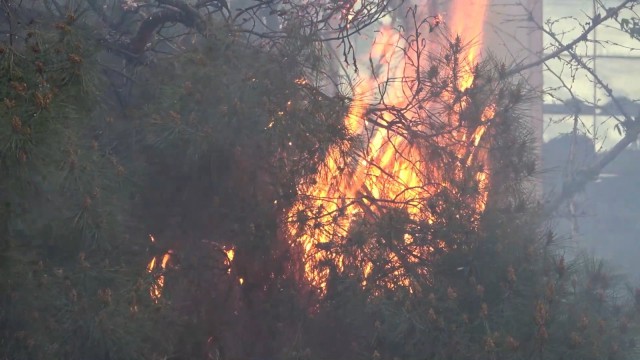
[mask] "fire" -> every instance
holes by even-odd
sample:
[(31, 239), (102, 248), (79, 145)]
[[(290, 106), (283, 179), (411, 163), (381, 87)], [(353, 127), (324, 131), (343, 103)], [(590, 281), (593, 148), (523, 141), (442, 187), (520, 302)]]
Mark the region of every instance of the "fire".
[(223, 249), (224, 254), (225, 252), (226, 258), (224, 261), (225, 266), (227, 266), (227, 274), (231, 274), (231, 265), (235, 256), (235, 249), (232, 247), (228, 249)]
[[(158, 257), (154, 256), (150, 261), (147, 266), (147, 272), (151, 274), (155, 271), (159, 271), (159, 275), (155, 276), (154, 280), (150, 287), (149, 292), (152, 299), (156, 302), (161, 298), (164, 285), (164, 272), (167, 268), (169, 262), (171, 258), (172, 251), (168, 250), (158, 261)], [(149, 238), (152, 243), (155, 243), (155, 239), (153, 235), (149, 234)]]
[[(163, 257), (153, 256), (147, 265), (146, 269), (148, 273), (153, 275), (154, 277), (153, 281), (149, 289), (149, 294), (153, 301), (157, 303), (162, 296), (165, 283), (165, 276), (164, 274), (169, 265), (172, 256), (175, 255), (173, 250), (169, 250), (161, 256)], [(222, 246), (212, 242), (216, 247), (217, 250), (221, 251), (224, 255), (223, 263), (226, 269), (226, 274), (230, 275), (232, 271), (231, 269), (233, 261), (235, 257), (236, 249), (232, 246)], [(155, 237), (149, 233), (149, 238), (152, 243), (156, 242)], [(238, 277), (238, 283), (242, 286), (244, 282), (244, 278)]]
[[(415, 64), (428, 64), (425, 52), (419, 50), (418, 38), (411, 42), (409, 37), (388, 26), (382, 26), (370, 52), (371, 64), (375, 64), (374, 75), (360, 77), (353, 90), (353, 100), (343, 122), (349, 133), (363, 140), (362, 146), (353, 150), (355, 157), (345, 158), (343, 149), (338, 146), (329, 149), (323, 166), (312, 181), (304, 181), (297, 187), (301, 200), (292, 207), (288, 215), (291, 238), (302, 248), (305, 279), (323, 294), (331, 271), (343, 271), (350, 261), (338, 248), (347, 240), (349, 234), (359, 222), (380, 220), (389, 209), (398, 209), (414, 220), (437, 222), (429, 208), (429, 201), (439, 190), (450, 188), (450, 181), (463, 176), (464, 167), (487, 161), (487, 152), (479, 147), (487, 126), (482, 125), (470, 129), (460, 128), (439, 139), (439, 146), (454, 150), (461, 160), (460, 167), (451, 172), (430, 161), (432, 156), (421, 141), (412, 141), (410, 131), (433, 136), (435, 130), (418, 121), (443, 104), (414, 104), (412, 97), (421, 92), (419, 79), (421, 68)], [(451, 31), (472, 44), (465, 54), (460, 71), (462, 75), (457, 81), (457, 90), (463, 91), (472, 87), (474, 79), (473, 67), (478, 61), (482, 47), (483, 24), (489, 0), (452, 0), (446, 24)], [(412, 291), (420, 289), (415, 277), (429, 274), (406, 272), (406, 264), (424, 259), (437, 249), (447, 249), (443, 240), (429, 246), (417, 243), (412, 234), (404, 233), (398, 240), (410, 252), (409, 256), (393, 249), (386, 252), (386, 270), (390, 276), (382, 285), (391, 288), (402, 285)], [(169, 251), (160, 257), (154, 256), (147, 265), (147, 273), (158, 272), (149, 290), (151, 298), (157, 302), (162, 295), (165, 279), (164, 274), (173, 253)], [(367, 286), (375, 273), (377, 265), (375, 260), (363, 254), (357, 254), (362, 286)], [(476, 210), (483, 211), (487, 195), (484, 189), (489, 177), (485, 169), (474, 174), (479, 186), (479, 194), (473, 199)], [(444, 115), (447, 124), (461, 121), (458, 117), (467, 104), (463, 100), (455, 109)], [(226, 256), (224, 263), (230, 275), (236, 249), (230, 247), (221, 249)], [(494, 116), (495, 109), (489, 105), (480, 116), (483, 122)], [(456, 93), (446, 91), (441, 94), (442, 103), (452, 103)], [(393, 128), (398, 116), (403, 116), (408, 128)], [(429, 25), (430, 31), (445, 21), (439, 14)], [(299, 86), (307, 83), (303, 77), (293, 81)], [(245, 278), (237, 277), (238, 284), (243, 285)]]
[[(433, 134), (434, 130), (418, 120), (427, 118), (428, 107), (438, 108), (438, 104), (412, 104), (412, 96), (420, 92), (419, 67), (415, 64), (428, 63), (425, 53), (415, 49), (420, 46), (415, 38), (413, 43), (395, 29), (383, 26), (370, 52), (371, 64), (375, 64), (375, 75), (359, 79), (348, 114), (344, 120), (347, 131), (363, 140), (362, 148), (354, 149), (356, 158), (345, 158), (343, 150), (338, 146), (329, 149), (324, 164), (313, 181), (300, 183), (297, 189), (302, 199), (289, 212), (290, 225), (289, 229), (293, 239), (302, 247), (305, 278), (323, 294), (326, 290), (328, 277), (331, 271), (343, 271), (348, 260), (337, 248), (344, 244), (356, 223), (366, 220), (379, 220), (387, 208), (399, 209), (415, 220), (434, 221), (428, 206), (428, 200), (441, 189), (447, 188), (452, 178), (461, 177), (465, 166), (486, 160), (486, 152), (478, 147), (486, 128), (484, 124), (472, 129), (460, 128), (438, 139), (443, 148), (454, 149), (461, 160), (460, 168), (452, 173), (428, 161), (433, 155), (418, 141), (412, 141), (410, 134), (414, 131), (424, 134)], [(472, 67), (478, 60), (482, 43), (483, 22), (488, 0), (454, 0), (450, 8), (449, 28), (463, 39), (473, 41), (468, 51), (457, 87), (461, 92), (471, 87), (474, 79)], [(386, 272), (392, 274), (384, 287), (406, 286), (412, 291), (419, 288), (413, 277), (426, 274), (411, 274), (402, 269), (408, 264), (428, 256), (436, 248), (417, 244), (411, 234), (403, 234), (400, 241), (411, 252), (410, 257), (392, 249), (386, 254)], [(484, 207), (487, 192), (482, 190), (488, 181), (486, 171), (478, 171), (475, 176), (480, 186), (480, 193), (474, 201), (476, 207), (480, 212)], [(363, 254), (358, 263), (364, 286), (376, 267), (376, 262)], [(456, 94), (444, 91), (441, 96), (443, 103), (452, 102)], [(402, 116), (409, 128), (393, 128), (398, 116)], [(490, 107), (481, 114), (482, 122), (492, 117), (494, 110)], [(372, 98), (384, 107), (379, 112), (369, 107)], [(448, 114), (459, 115), (467, 104), (461, 103), (457, 109), (449, 110)], [(445, 121), (451, 124), (461, 119), (448, 117)], [(435, 21), (439, 24), (442, 19), (438, 16)], [(436, 247), (445, 247), (441, 241)]]
[[(485, 18), (489, 0), (456, 0), (452, 2), (450, 9), (451, 18), (448, 23), (452, 32), (461, 36), (464, 40), (474, 42), (474, 46), (469, 49), (467, 58), (471, 64), (478, 60), (480, 50), (482, 49), (482, 37)], [(471, 83), (473, 78), (469, 77), (462, 88), (467, 88)]]

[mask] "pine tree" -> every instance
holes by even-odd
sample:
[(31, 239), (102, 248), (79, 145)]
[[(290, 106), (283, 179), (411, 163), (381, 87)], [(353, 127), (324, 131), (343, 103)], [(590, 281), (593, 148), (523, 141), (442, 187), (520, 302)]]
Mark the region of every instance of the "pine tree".
[[(135, 4), (92, 0), (73, 8), (46, 1), (33, 8), (35, 21), (23, 21), (0, 50), (0, 201), (0, 356), (12, 359), (235, 359), (261, 356), (290, 359), (410, 359), (631, 358), (634, 354), (640, 296), (599, 262), (587, 257), (565, 258), (555, 236), (545, 230), (545, 216), (527, 186), (536, 165), (523, 111), (528, 94), (524, 86), (506, 79), (504, 66), (492, 60), (470, 67), (475, 81), (465, 90), (458, 86), (466, 50), (460, 39), (445, 38), (411, 86), (421, 86), (412, 100), (423, 117), (406, 118), (398, 108), (380, 106), (369, 111), (368, 126), (380, 126), (376, 112), (395, 110), (399, 121), (414, 125), (393, 128), (419, 145), (447, 181), (421, 203), (425, 216), (416, 219), (403, 207), (376, 203), (376, 216), (354, 216), (342, 241), (316, 246), (324, 261), (310, 265), (328, 274), (324, 295), (306, 279), (301, 247), (290, 230), (313, 230), (321, 225), (308, 215), (322, 214), (299, 185), (314, 182), (329, 154), (337, 154), (346, 171), (357, 164), (368, 139), (346, 127), (343, 119), (356, 99), (322, 92), (331, 63), (318, 23), (301, 21), (297, 15), (314, 4), (290, 4), (298, 13), (260, 3), (256, 15), (271, 9), (278, 31), (267, 34), (202, 15), (208, 8), (226, 14), (227, 7), (165, 0), (141, 9)], [(473, 131), (485, 126), (488, 135), (477, 145), (466, 138), (441, 146), (455, 131)], [(339, 31), (349, 33), (387, 12), (378, 2), (373, 12)], [(415, 246), (431, 249), (428, 256), (414, 261), (410, 253)], [(340, 40), (347, 59), (354, 50), (347, 36)], [(127, 38), (128, 42), (105, 36), (104, 26)], [(488, 151), (484, 162), (470, 161), (480, 149)], [(480, 182), (477, 173), (489, 172), (492, 181)], [(438, 117), (419, 104), (435, 104)], [(308, 204), (291, 218), (292, 205)], [(434, 132), (417, 132), (415, 120)], [(338, 267), (336, 253), (345, 261)]]

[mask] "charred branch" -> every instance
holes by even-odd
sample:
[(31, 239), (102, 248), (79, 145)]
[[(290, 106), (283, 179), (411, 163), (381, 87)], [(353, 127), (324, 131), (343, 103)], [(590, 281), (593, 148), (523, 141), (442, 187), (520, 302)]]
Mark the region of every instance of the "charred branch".
[(640, 123), (637, 119), (632, 122), (627, 124), (625, 136), (619, 141), (608, 151), (602, 154), (594, 164), (577, 171), (573, 179), (565, 183), (560, 194), (549, 202), (547, 204), (545, 208), (549, 213), (555, 212), (559, 207), (578, 193), (584, 190), (587, 184), (593, 181), (598, 177), (605, 167), (618, 157), (628, 146), (637, 140), (640, 133)]
[(171, 23), (179, 23), (189, 28), (195, 28), (199, 33), (204, 33), (206, 25), (204, 20), (198, 10), (179, 0), (159, 0), (160, 4), (168, 6), (166, 9), (158, 10), (142, 22), (135, 36), (130, 41), (128, 51), (133, 54), (139, 56), (144, 52), (147, 46), (151, 41), (156, 31), (161, 28), (164, 24)]

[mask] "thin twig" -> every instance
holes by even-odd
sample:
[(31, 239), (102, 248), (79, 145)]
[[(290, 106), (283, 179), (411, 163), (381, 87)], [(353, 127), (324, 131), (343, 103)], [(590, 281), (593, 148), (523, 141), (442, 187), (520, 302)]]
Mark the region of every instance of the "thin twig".
[[(591, 32), (592, 32), (599, 26), (606, 21), (618, 15), (618, 13), (628, 5), (634, 3), (638, 2), (638, 0), (624, 0), (622, 3), (614, 7), (607, 9), (606, 15), (592, 19), (591, 23), (580, 35), (570, 42), (547, 55), (542, 57), (539, 59), (530, 63), (515, 67), (507, 71), (505, 74), (508, 77), (516, 75), (524, 71), (535, 67), (555, 58), (571, 49), (579, 43), (586, 40)], [(533, 20), (533, 15), (530, 10), (527, 10), (529, 14), (529, 21)]]
[(545, 210), (549, 213), (553, 213), (566, 201), (570, 199), (576, 194), (584, 189), (587, 184), (595, 180), (605, 167), (615, 159), (631, 144), (637, 140), (640, 133), (640, 123), (634, 122), (632, 127), (627, 128), (625, 136), (608, 151), (602, 154), (597, 161), (593, 164), (576, 172), (575, 178), (570, 182), (565, 184), (560, 194), (545, 205)]

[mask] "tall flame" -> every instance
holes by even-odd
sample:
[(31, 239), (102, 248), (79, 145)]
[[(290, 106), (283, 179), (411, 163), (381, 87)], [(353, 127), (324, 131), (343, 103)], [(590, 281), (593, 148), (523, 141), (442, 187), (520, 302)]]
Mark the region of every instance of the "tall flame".
[[(474, 44), (468, 49), (467, 58), (469, 64), (476, 62), (483, 45), (483, 36), (484, 22), (486, 15), (489, 0), (454, 0), (450, 6), (450, 14), (449, 26), (452, 32), (459, 35), (463, 40), (472, 42)], [(473, 77), (468, 77), (461, 86), (462, 89), (469, 87), (473, 81)]]
[[(339, 145), (329, 149), (324, 165), (313, 181), (300, 183), (298, 190), (306, 200), (296, 204), (290, 212), (292, 238), (302, 246), (306, 279), (323, 293), (326, 289), (331, 266), (323, 266), (330, 262), (337, 271), (343, 270), (346, 257), (338, 251), (332, 251), (337, 245), (345, 240), (355, 220), (380, 218), (382, 207), (395, 207), (405, 212), (413, 219), (432, 221), (426, 201), (441, 188), (447, 186), (447, 178), (437, 166), (428, 162), (429, 155), (424, 148), (413, 143), (391, 127), (400, 110), (407, 119), (418, 119), (420, 110), (410, 104), (412, 96), (417, 92), (415, 79), (420, 75), (415, 64), (427, 62), (422, 51), (414, 51), (418, 40), (412, 44), (395, 29), (383, 26), (370, 54), (371, 63), (376, 62), (376, 75), (360, 79), (354, 90), (353, 102), (344, 120), (347, 131), (363, 140), (362, 148), (355, 149), (356, 158), (346, 158)], [(473, 39), (471, 47), (466, 54), (465, 64), (469, 64), (469, 68), (460, 70), (463, 74), (457, 87), (461, 90), (469, 88), (473, 82), (472, 64), (477, 63), (482, 43), (482, 30), (488, 0), (454, 0), (450, 8), (449, 28), (466, 41)], [(453, 133), (450, 139), (443, 138), (441, 145), (456, 151), (467, 165), (485, 156), (479, 150), (460, 145), (470, 141), (476, 148), (485, 130), (485, 126), (479, 126), (470, 134), (461, 129)], [(404, 262), (417, 261), (400, 257), (399, 253), (392, 251), (387, 254), (388, 263), (392, 264), (392, 283), (385, 284), (390, 287), (401, 285), (413, 288), (412, 276), (401, 270)], [(423, 258), (436, 249), (415, 244), (411, 234), (403, 234), (404, 247), (411, 249), (415, 259)], [(376, 98), (386, 109), (376, 113), (376, 118), (371, 121), (367, 99)], [(361, 269), (365, 283), (374, 266), (372, 260), (366, 260)], [(482, 185), (486, 184), (486, 174), (480, 170), (475, 177)], [(486, 198), (486, 192), (477, 200), (477, 207), (482, 209)], [(453, 93), (443, 93), (444, 101), (453, 99)], [(482, 116), (482, 120), (493, 116), (489, 108)], [(429, 132), (416, 122), (417, 131)], [(407, 73), (408, 69), (413, 69), (413, 73)], [(440, 183), (434, 185), (434, 178)]]
[[(430, 155), (424, 147), (410, 141), (406, 135), (391, 126), (400, 111), (406, 119), (419, 119), (430, 104), (411, 105), (412, 97), (419, 91), (416, 80), (422, 70), (415, 64), (428, 63), (419, 47), (419, 38), (412, 43), (394, 28), (382, 26), (370, 52), (371, 63), (376, 65), (374, 75), (360, 78), (353, 90), (353, 100), (344, 121), (347, 132), (364, 140), (363, 146), (353, 150), (355, 157), (347, 158), (339, 145), (329, 149), (325, 161), (314, 180), (300, 183), (297, 191), (305, 200), (295, 204), (289, 213), (291, 235), (303, 250), (305, 278), (309, 282), (324, 294), (331, 267), (322, 265), (329, 262), (339, 271), (343, 270), (346, 259), (344, 254), (333, 250), (336, 244), (344, 241), (354, 223), (362, 219), (372, 220), (379, 219), (384, 208), (399, 208), (415, 220), (435, 221), (427, 205), (428, 201), (438, 190), (449, 187), (447, 175), (436, 165), (429, 162)], [(483, 26), (489, 0), (452, 0), (447, 21), (448, 29), (471, 45), (467, 50), (457, 87), (461, 92), (472, 86), (474, 79), (472, 65), (477, 63), (483, 43)], [(420, 286), (413, 281), (414, 275), (402, 270), (408, 264), (429, 255), (436, 248), (415, 243), (412, 234), (402, 234), (403, 246), (409, 249), (414, 258), (404, 258), (397, 252), (392, 251), (386, 254), (388, 264), (392, 264), (391, 279), (383, 285), (390, 287), (405, 286), (411, 289)], [(487, 127), (481, 125), (468, 132), (461, 128), (441, 140), (441, 147), (454, 150), (459, 156), (463, 167), (486, 160), (486, 154), (478, 146)], [(161, 298), (164, 285), (164, 274), (173, 253), (169, 251), (160, 257), (154, 256), (147, 265), (147, 272), (155, 275), (149, 290), (151, 298), (156, 302)], [(366, 259), (360, 266), (364, 286), (375, 266), (372, 259)], [(236, 250), (232, 247), (224, 249), (227, 274), (231, 274), (231, 267)], [(487, 182), (487, 172), (478, 170), (474, 176), (482, 189)], [(484, 208), (487, 193), (482, 191), (474, 202), (479, 211)], [(483, 121), (493, 116), (493, 109), (490, 105), (480, 116)], [(427, 133), (431, 130), (418, 122), (410, 124), (420, 132)], [(441, 99), (444, 103), (453, 101), (454, 93), (444, 92)], [(370, 108), (370, 99), (374, 99), (385, 108), (381, 110)], [(435, 19), (436, 27), (443, 19), (438, 15)], [(440, 242), (436, 247), (445, 248), (444, 243)], [(370, 111), (376, 115), (372, 122)], [(241, 286), (244, 278), (237, 278)], [(149, 235), (150, 241), (155, 242), (153, 236)], [(448, 119), (449, 123), (460, 119)]]

